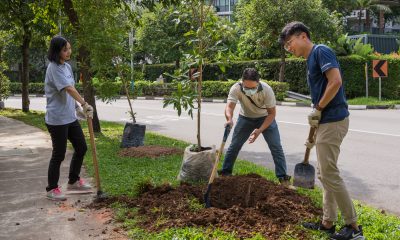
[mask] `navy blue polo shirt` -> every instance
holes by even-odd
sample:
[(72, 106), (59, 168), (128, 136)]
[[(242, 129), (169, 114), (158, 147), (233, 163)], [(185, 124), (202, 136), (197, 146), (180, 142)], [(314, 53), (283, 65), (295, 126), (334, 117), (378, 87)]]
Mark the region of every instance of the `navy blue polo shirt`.
[[(339, 68), (341, 75), (342, 75), (338, 61), (333, 51), (328, 47), (324, 45), (320, 44), (321, 45), (314, 45), (310, 54), (307, 59), (307, 81), (310, 88), (312, 102), (314, 105), (318, 104), (324, 93), (326, 89), (328, 82), (325, 73), (328, 70), (332, 68)], [(336, 95), (328, 104), (323, 110), (320, 123), (322, 124), (324, 123), (340, 121), (344, 119), (349, 116), (348, 106), (346, 100), (344, 92), (343, 83)]]

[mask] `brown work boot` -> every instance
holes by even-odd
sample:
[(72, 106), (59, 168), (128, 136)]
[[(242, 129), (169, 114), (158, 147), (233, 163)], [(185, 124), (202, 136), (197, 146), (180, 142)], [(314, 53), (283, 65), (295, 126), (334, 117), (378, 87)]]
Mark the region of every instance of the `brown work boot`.
[(294, 187), (290, 181), (291, 177), (292, 176), (285, 175), (287, 176), (278, 178), (279, 181), (281, 185), (286, 187), (287, 188), (292, 190), (296, 190), (297, 188), (295, 186)]

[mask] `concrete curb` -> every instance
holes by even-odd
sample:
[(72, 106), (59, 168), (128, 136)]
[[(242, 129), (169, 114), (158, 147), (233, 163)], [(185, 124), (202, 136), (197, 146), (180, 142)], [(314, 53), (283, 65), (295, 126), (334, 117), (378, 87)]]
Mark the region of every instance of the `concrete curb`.
[[(41, 94), (29, 94), (29, 97), (32, 98), (41, 97), (45, 97), (45, 95)], [(16, 94), (12, 95), (9, 96), (19, 97), (22, 97), (22, 94)]]
[[(400, 109), (400, 105), (349, 105), (349, 110), (358, 110), (377, 109)], [(312, 107), (312, 104), (310, 104), (302, 102), (287, 102), (277, 101), (275, 105), (282, 106), (305, 107)], [(226, 103), (228, 99), (220, 99), (204, 98), (203, 97), (202, 102), (217, 103)], [(163, 97), (146, 96), (142, 97), (137, 97), (133, 99), (140, 100), (162, 100), (166, 99)], [(39, 94), (35, 94), (37, 95), (29, 95), (30, 98), (37, 98), (41, 97), (45, 98), (45, 95)], [(116, 98), (119, 99), (127, 99), (127, 97), (125, 96), (120, 96)], [(20, 94), (14, 94), (13, 97), (22, 97), (22, 95)]]
[(349, 105), (349, 109), (352, 110), (366, 110), (367, 108), (367, 106), (365, 105)]

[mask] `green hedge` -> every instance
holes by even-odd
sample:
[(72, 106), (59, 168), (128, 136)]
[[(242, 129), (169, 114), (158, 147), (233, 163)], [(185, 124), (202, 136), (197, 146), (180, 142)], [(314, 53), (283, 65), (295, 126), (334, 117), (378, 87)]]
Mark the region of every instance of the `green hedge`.
[[(145, 81), (136, 81), (134, 87), (134, 91), (129, 93), (134, 96), (168, 96), (173, 90), (170, 83), (166, 83), (164, 84), (155, 82)], [(229, 81), (204, 81), (203, 83), (202, 96), (205, 98), (226, 98), (228, 94), (231, 87), (236, 81), (231, 80)], [(106, 87), (108, 95), (124, 95), (125, 91), (121, 83), (111, 82), (104, 84), (96, 84), (95, 89), (99, 90), (99, 94), (96, 94), (101, 98), (106, 95), (101, 95), (101, 89)], [(289, 89), (289, 85), (286, 83), (281, 83), (273, 81), (265, 81), (272, 87), (275, 93), (277, 100), (282, 101), (286, 95), (286, 91)], [(29, 86), (30, 87), (29, 92), (31, 94), (44, 94), (44, 83), (30, 83)], [(13, 82), (15, 83), (11, 83), (11, 92), (14, 94), (21, 94), (21, 83), (17, 83)], [(81, 84), (77, 84), (76, 87), (81, 92)]]
[[(44, 83), (29, 83), (29, 90), (28, 88), (29, 94), (45, 94), (44, 89)], [(22, 89), (21, 88), (22, 84), (19, 82), (10, 82), (10, 92), (13, 94), (20, 94), (22, 93)], [(82, 92), (82, 87), (80, 83), (78, 83), (74, 86), (76, 87), (78, 91)]]
[[(365, 63), (368, 62), (369, 92), (369, 96), (378, 96), (378, 80), (372, 78), (372, 66), (371, 68), (372, 59), (365, 59), (359, 56), (355, 56), (338, 57), (341, 66), (346, 96), (349, 98), (361, 97), (365, 96)], [(217, 65), (213, 64), (206, 65), (203, 74), (204, 79), (213, 79), (217, 80), (228, 79), (240, 79), (244, 69), (248, 67), (253, 67), (257, 69), (263, 79), (271, 79), (278, 82), (279, 76), (279, 59), (273, 59), (269, 60), (238, 61), (227, 66), (224, 74)], [(306, 80), (306, 63), (304, 59), (287, 59), (285, 70), (285, 80), (289, 85), (289, 90), (304, 94), (309, 94), (309, 89)], [(400, 99), (400, 59), (396, 58), (381, 57), (381, 59), (385, 59), (389, 61), (389, 77), (382, 80), (382, 97), (390, 99)], [(159, 64), (157, 65), (149, 65), (145, 66), (144, 71), (145, 79), (154, 80), (163, 72), (173, 73), (174, 69), (174, 64)]]
[[(233, 84), (234, 84), (238, 81), (230, 80), (228, 81), (204, 81), (203, 84), (202, 96), (206, 98), (216, 97), (225, 98), (226, 98), (229, 91)], [(282, 101), (283, 101), (286, 96), (289, 89), (289, 84), (285, 83), (281, 83), (274, 81), (268, 81), (262, 80), (267, 83), (271, 86), (274, 91), (277, 100)]]

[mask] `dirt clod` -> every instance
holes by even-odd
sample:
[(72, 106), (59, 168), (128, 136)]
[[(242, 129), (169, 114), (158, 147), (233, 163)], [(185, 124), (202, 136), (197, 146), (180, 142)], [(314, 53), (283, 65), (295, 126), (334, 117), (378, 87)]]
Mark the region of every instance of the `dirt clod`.
[(76, 219), (72, 217), (67, 219), (69, 220), (67, 221), (75, 221)]
[(118, 155), (122, 157), (145, 157), (156, 158), (156, 157), (172, 155), (177, 154), (182, 154), (183, 150), (177, 148), (162, 146), (153, 145), (149, 145), (147, 146), (143, 146), (126, 148), (121, 150)]

